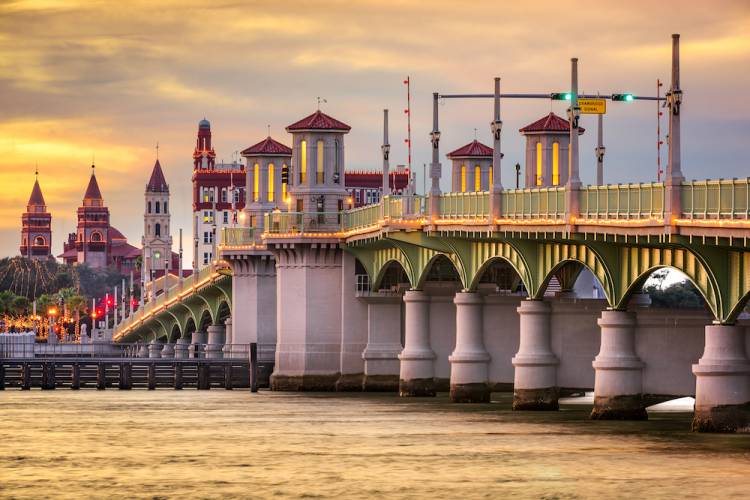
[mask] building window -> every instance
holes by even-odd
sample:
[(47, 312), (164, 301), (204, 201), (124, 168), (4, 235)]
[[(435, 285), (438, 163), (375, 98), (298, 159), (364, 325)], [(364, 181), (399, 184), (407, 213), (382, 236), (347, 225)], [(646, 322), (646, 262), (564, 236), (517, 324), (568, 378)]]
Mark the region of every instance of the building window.
[(222, 188), (221, 193), (221, 202), (226, 203), (227, 201), (227, 190), (226, 188)]
[(148, 201), (147, 204), (147, 213), (151, 214), (152, 212), (152, 208), (151, 201)]
[[(37, 236), (34, 241), (34, 245), (39, 246), (45, 246), (46, 244), (45, 238), (41, 236)], [(24, 238), (24, 245), (26, 245), (26, 241)]]
[(461, 167), (460, 176), (461, 176), (460, 181), (460, 188), (461, 192), (466, 192), (466, 165), (462, 165)]
[(204, 236), (203, 240), (204, 244), (212, 244), (213, 242), (213, 233), (210, 231), (204, 231)]
[(339, 140), (334, 140), (334, 159), (333, 157), (334, 165), (334, 183), (340, 183), (340, 177), (339, 154), (340, 154), (339, 147)]
[(164, 212), (166, 215), (168, 212), (168, 207), (167, 203), (169, 202), (165, 201), (163, 204)]
[(155, 226), (155, 235), (156, 237), (160, 237), (161, 235), (161, 227), (160, 223), (156, 223)]
[(229, 222), (229, 212), (225, 210), (224, 212), (223, 210), (223, 221), (224, 225), (228, 224)]
[(201, 188), (203, 201), (204, 202), (206, 203), (210, 201), (209, 198), (209, 192), (208, 188), (204, 187)]
[(300, 184), (304, 183), (306, 182), (307, 166), (307, 143), (304, 139), (300, 144)]
[(268, 189), (267, 202), (273, 202), (275, 197), (274, 188), (275, 188), (274, 184), (275, 180), (274, 164), (270, 163), (268, 166)]
[(320, 139), (317, 143), (317, 161), (316, 166), (317, 172), (317, 176), (316, 183), (320, 184), (324, 183), (324, 142)]
[(490, 189), (492, 187), (493, 183), (493, 169), (492, 164), (489, 168), (488, 179), (488, 189)]
[(158, 214), (160, 213), (160, 203), (161, 202), (157, 201), (155, 203), (155, 213)]
[(356, 190), (355, 193), (355, 199), (357, 204), (359, 204), (361, 201), (361, 192), (360, 190)]
[(234, 203), (237, 204), (240, 202), (240, 188), (235, 188), (233, 192)]
[(96, 231), (92, 233), (90, 237), (90, 241), (95, 242), (101, 242), (102, 240), (102, 234), (97, 231)]
[(536, 185), (540, 187), (543, 183), (542, 164), (542, 146), (541, 142), (537, 142), (536, 147)]
[(203, 263), (204, 265), (208, 265), (210, 260), (210, 253), (208, 252), (204, 252), (203, 255)]
[(555, 186), (559, 185), (560, 180), (559, 177), (559, 142), (553, 142), (552, 159), (552, 182)]
[(479, 165), (476, 165), (474, 171), (474, 191), (481, 191), (481, 169)]

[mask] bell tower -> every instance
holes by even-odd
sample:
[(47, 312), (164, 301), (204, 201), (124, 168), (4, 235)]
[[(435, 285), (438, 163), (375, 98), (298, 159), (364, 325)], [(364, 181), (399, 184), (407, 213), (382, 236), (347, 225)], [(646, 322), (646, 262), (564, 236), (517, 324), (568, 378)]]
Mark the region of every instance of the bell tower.
[(45, 259), (50, 257), (51, 239), (51, 215), (47, 210), (46, 204), (38, 181), (38, 170), (35, 175), (35, 182), (27, 206), (26, 211), (22, 216), (22, 224), (20, 254), (25, 257), (35, 259)]
[(160, 162), (157, 158), (144, 194), (144, 231), (142, 241), (142, 266), (144, 279), (149, 280), (152, 272), (156, 272), (164, 269), (171, 270), (172, 266), (171, 252), (172, 246), (172, 239), (170, 231), (169, 190)]

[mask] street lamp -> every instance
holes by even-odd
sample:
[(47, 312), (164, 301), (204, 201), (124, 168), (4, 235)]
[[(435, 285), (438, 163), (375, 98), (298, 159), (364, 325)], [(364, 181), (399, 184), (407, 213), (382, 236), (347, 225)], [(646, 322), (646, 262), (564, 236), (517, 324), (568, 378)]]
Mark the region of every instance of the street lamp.
[(519, 189), (520, 185), (520, 174), (521, 168), (520, 163), (516, 163), (515, 167), (516, 173), (516, 189)]

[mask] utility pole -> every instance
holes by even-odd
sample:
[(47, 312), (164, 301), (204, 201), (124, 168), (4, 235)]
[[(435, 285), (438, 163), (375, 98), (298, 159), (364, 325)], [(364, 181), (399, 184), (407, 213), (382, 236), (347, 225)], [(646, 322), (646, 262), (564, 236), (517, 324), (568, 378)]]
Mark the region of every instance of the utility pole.
[(597, 162), (596, 183), (599, 187), (604, 184), (603, 177), (603, 161), (605, 152), (605, 148), (603, 144), (603, 114), (598, 114), (597, 119), (597, 146), (595, 150)]
[(668, 162), (666, 175), (667, 205), (665, 212), (665, 224), (671, 225), (674, 219), (678, 218), (681, 214), (680, 188), (684, 178), (681, 169), (680, 117), (680, 109), (682, 101), (682, 92), (680, 88), (679, 59), (679, 34), (673, 34), (671, 83), (669, 92), (666, 97), (669, 110)]
[(183, 267), (183, 232), (181, 227), (179, 230), (179, 260), (178, 275), (180, 287), (182, 287), (183, 281), (184, 280), (182, 271)]
[(578, 194), (581, 184), (579, 172), (579, 127), (580, 109), (578, 105), (578, 58), (571, 58), (571, 103), (568, 112), (570, 127), (570, 158), (569, 171), (566, 189), (566, 195), (568, 203), (568, 211), (571, 218), (577, 216), (579, 212), (579, 201)]
[(521, 168), (520, 163), (516, 163), (515, 167), (516, 175), (516, 189), (519, 189), (520, 187), (520, 180)]
[(390, 194), (389, 163), (389, 154), (390, 148), (388, 136), (388, 109), (383, 109), (383, 142), (381, 147), (383, 158), (383, 175), (382, 190), (383, 196), (387, 196)]
[(430, 196), (430, 214), (433, 219), (439, 214), (439, 202), (440, 188), (439, 183), (441, 175), (441, 166), (439, 160), (439, 143), (440, 135), (438, 117), (438, 105), (439, 95), (436, 91), (433, 95), (433, 129), (431, 133), (432, 153), (432, 162), (430, 168), (431, 185)]

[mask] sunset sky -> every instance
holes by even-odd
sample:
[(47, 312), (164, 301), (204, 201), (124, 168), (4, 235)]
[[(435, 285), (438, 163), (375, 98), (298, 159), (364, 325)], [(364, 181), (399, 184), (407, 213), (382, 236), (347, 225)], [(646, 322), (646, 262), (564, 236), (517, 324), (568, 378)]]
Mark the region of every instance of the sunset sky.
[[(583, 2), (429, 1), (200, 1), (88, 2), (72, 0), (0, 1), (0, 184), (5, 188), (0, 207), (0, 256), (19, 254), (20, 218), (33, 185), (35, 164), (39, 166), (41, 187), (53, 216), (53, 252), (59, 254), (86, 187), (93, 154), (96, 158), (97, 176), (114, 224), (139, 246), (142, 232), (143, 190), (155, 158), (155, 143), (172, 191), (173, 236), (181, 226), (186, 232), (187, 264), (190, 260), (191, 156), (199, 119), (210, 119), (218, 158), (230, 162), (234, 153), (264, 138), (268, 124), (275, 139), (291, 143), (283, 127), (316, 110), (316, 96), (326, 98), (323, 111), (353, 126), (346, 140), (347, 169), (379, 167), (383, 107), (391, 109), (392, 164), (406, 162), (405, 90), (402, 80), (409, 74), (412, 80), (414, 161), (421, 191), (421, 165), (429, 160), (431, 92), (491, 92), (494, 76), (502, 76), (504, 92), (547, 92), (569, 89), (570, 57), (578, 57), (582, 92), (655, 94), (656, 79), (669, 80), (671, 33), (682, 33), (683, 169), (688, 179), (749, 176), (748, 145), (750, 138), (750, 9), (749, 1), (610, 1)], [(611, 103), (605, 118), (605, 181), (653, 181), (656, 174), (656, 107), (654, 103)], [(440, 107), (443, 154), (476, 138), (490, 145), (491, 101), (449, 101)], [(523, 141), (517, 129), (553, 110), (564, 116), (563, 103), (515, 100), (503, 102), (503, 184), (514, 186), (513, 164), (522, 162)], [(582, 125), (588, 129), (581, 142), (581, 170), (584, 183), (594, 182), (595, 118), (585, 116)], [(443, 186), (448, 187), (449, 163), (443, 157)]]

